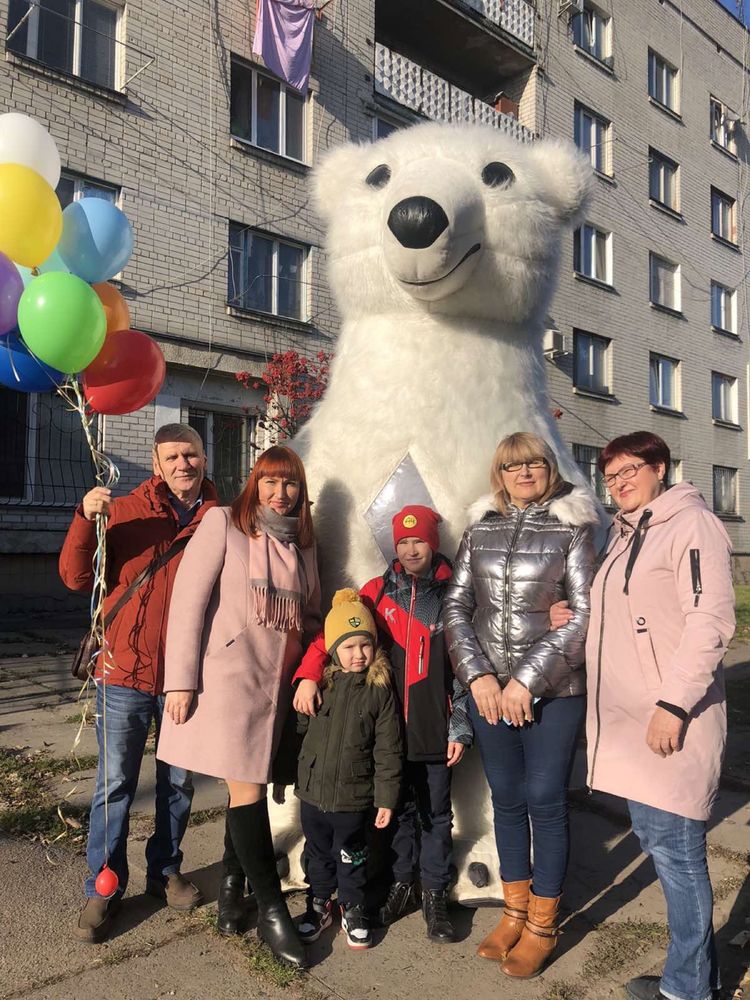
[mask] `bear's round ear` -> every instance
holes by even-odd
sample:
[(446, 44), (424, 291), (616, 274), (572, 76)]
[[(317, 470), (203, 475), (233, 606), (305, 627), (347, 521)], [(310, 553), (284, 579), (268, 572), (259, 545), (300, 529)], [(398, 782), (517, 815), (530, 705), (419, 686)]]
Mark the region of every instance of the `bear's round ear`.
[(539, 193), (541, 199), (554, 207), (561, 220), (574, 227), (583, 217), (592, 193), (593, 183), (593, 171), (589, 160), (570, 143), (562, 140), (547, 139), (535, 142), (526, 147), (531, 161), (535, 166), (543, 188)]
[(351, 191), (360, 184), (363, 178), (362, 174), (368, 155), (371, 155), (371, 144), (361, 145), (349, 143), (329, 150), (322, 158), (312, 174), (312, 188), (315, 207), (324, 222), (329, 222), (335, 210), (339, 209), (347, 191)]

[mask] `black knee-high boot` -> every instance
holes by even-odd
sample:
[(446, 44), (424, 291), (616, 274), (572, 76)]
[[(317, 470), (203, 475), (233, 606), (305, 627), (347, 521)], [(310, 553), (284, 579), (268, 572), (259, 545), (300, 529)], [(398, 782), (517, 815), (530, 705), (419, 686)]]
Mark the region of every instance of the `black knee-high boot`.
[(308, 964), (304, 946), (298, 936), (285, 902), (277, 871), (266, 798), (254, 804), (229, 808), (227, 814), (230, 833), (235, 852), (254, 891), (258, 909), (257, 927), (259, 936), (270, 948), (276, 957), (295, 966), (304, 967)]
[(228, 810), (225, 816), (225, 827), (223, 869), (218, 896), (217, 928), (220, 934), (227, 936), (242, 934), (247, 916), (244, 895), (246, 877), (241, 864), (236, 854), (229, 829)]

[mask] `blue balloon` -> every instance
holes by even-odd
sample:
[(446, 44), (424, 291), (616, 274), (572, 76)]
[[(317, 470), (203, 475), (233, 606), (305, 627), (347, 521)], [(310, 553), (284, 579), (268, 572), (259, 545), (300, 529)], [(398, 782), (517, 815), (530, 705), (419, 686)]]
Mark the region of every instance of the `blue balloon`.
[[(69, 269), (60, 256), (56, 248), (51, 254), (37, 269), (40, 274), (47, 273), (53, 271), (59, 271), (69, 273)], [(15, 265), (22, 278), (25, 288), (33, 280), (34, 276), (30, 268), (25, 267), (16, 263)]]
[(0, 385), (22, 392), (44, 392), (53, 391), (66, 380), (66, 375), (45, 364), (32, 355), (17, 330), (0, 339)]
[(130, 258), (133, 248), (133, 234), (131, 225), (122, 211), (105, 198), (85, 197), (68, 205), (63, 214), (63, 231), (57, 249), (64, 263), (73, 274), (92, 284), (106, 281), (121, 271)]

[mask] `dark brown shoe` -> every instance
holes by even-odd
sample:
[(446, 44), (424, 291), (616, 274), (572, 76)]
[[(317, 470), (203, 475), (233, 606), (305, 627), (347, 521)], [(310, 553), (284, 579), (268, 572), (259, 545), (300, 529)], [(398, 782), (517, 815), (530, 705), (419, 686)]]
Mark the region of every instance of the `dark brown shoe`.
[(167, 906), (172, 909), (185, 912), (192, 910), (203, 903), (203, 896), (199, 889), (191, 882), (179, 873), (165, 876), (165, 883), (153, 878), (147, 879), (146, 888), (146, 893), (166, 902)]
[(121, 903), (120, 897), (106, 899), (99, 896), (86, 899), (85, 905), (80, 914), (74, 932), (75, 937), (86, 943), (99, 943), (106, 939), (110, 931), (113, 919), (120, 907)]

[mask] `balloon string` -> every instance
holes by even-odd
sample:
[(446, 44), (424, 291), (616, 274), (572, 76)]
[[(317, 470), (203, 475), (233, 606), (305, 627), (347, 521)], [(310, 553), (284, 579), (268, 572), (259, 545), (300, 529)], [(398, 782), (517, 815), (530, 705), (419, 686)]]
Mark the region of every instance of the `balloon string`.
[[(87, 702), (90, 691), (90, 677), (97, 659), (101, 656), (101, 676), (102, 708), (99, 722), (101, 726), (103, 758), (100, 762), (102, 770), (104, 790), (104, 849), (105, 865), (109, 860), (108, 811), (107, 699), (107, 679), (113, 665), (105, 633), (104, 616), (104, 602), (107, 594), (106, 573), (106, 515), (99, 513), (95, 517), (96, 529), (96, 547), (93, 562), (94, 578), (91, 601), (91, 621), (90, 630), (93, 651), (86, 670), (87, 677), (79, 693), (79, 701)], [(72, 410), (78, 413), (94, 466), (97, 485), (108, 488), (115, 486), (119, 480), (120, 473), (117, 467), (99, 447), (95, 439), (95, 417), (87, 408), (86, 401), (77, 378), (72, 376), (56, 390)], [(81, 722), (73, 746), (74, 751), (80, 740), (88, 715), (84, 705)]]

